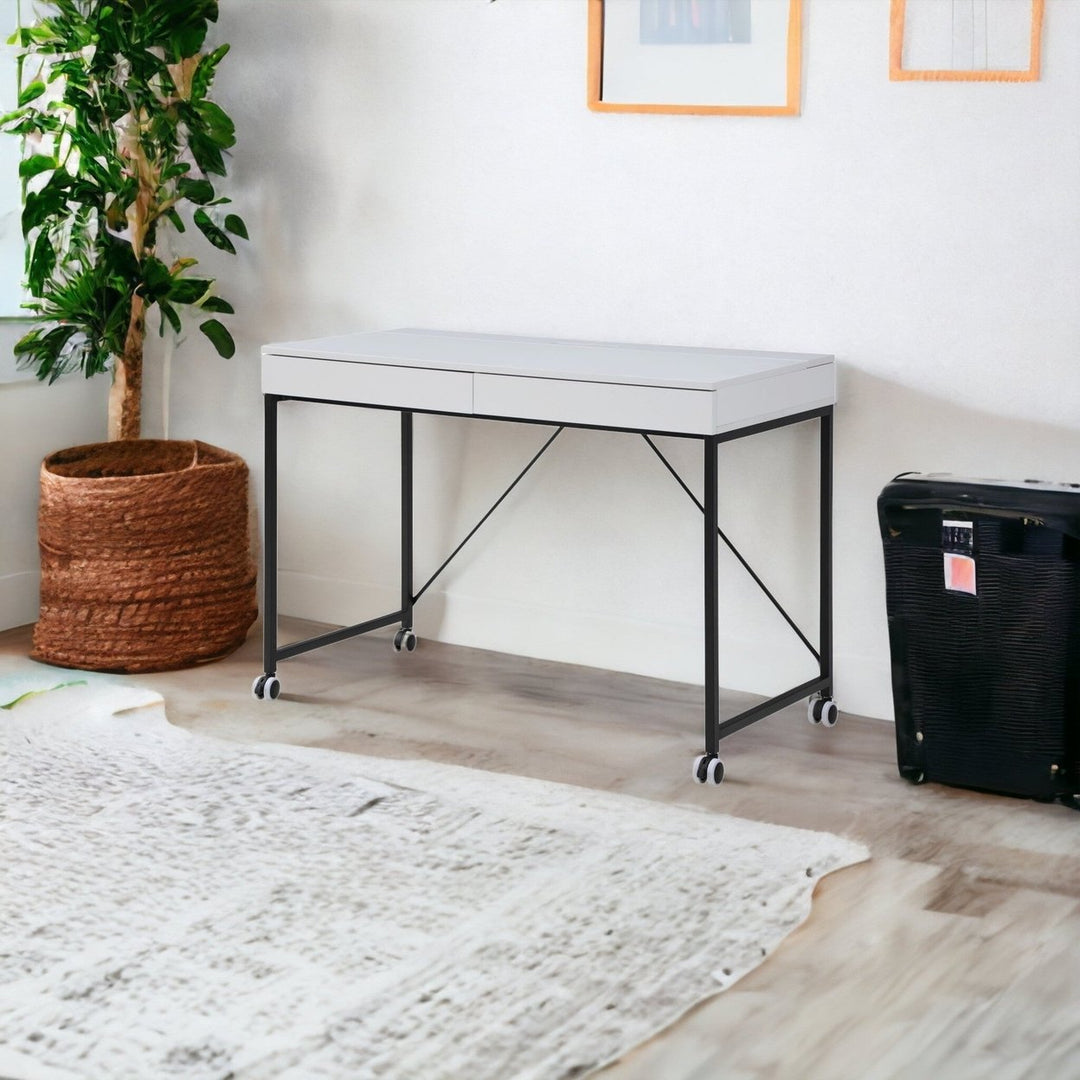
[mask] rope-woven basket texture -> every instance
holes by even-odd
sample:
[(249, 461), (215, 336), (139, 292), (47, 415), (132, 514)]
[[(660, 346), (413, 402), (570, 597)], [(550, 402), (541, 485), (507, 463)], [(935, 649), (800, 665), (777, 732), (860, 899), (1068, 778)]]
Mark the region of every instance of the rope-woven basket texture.
[(126, 440), (75, 447), (57, 452), (43, 460), (40, 476), (39, 537), (41, 560), (41, 607), (33, 638), (33, 658), (63, 667), (127, 673), (171, 670), (221, 658), (240, 646), (257, 614), (256, 571), (250, 544), (247, 465), (235, 454), (199, 441)]

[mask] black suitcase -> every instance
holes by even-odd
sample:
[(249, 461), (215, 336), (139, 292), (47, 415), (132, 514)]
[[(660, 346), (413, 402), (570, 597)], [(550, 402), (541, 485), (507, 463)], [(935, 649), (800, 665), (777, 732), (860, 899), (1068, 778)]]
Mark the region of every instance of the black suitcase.
[(1050, 801), (1057, 798), (1077, 809), (1080, 789), (1080, 485), (964, 479), (943, 474), (902, 474), (884, 488), (877, 502), (884, 553), (898, 764), (901, 775), (918, 784), (925, 780)]

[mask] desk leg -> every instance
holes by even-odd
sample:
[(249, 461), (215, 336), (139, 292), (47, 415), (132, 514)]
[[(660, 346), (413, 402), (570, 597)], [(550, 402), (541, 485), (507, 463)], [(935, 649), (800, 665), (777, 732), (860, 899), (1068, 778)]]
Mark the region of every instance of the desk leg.
[(705, 720), (704, 729), (705, 753), (694, 761), (694, 777), (700, 782), (720, 783), (723, 777), (723, 766), (718, 757), (720, 735), (719, 726), (719, 594), (718, 571), (719, 544), (718, 521), (718, 473), (717, 460), (719, 440), (714, 437), (705, 437), (704, 442), (704, 576)]
[(263, 674), (255, 680), (251, 690), (256, 698), (262, 700), (276, 698), (280, 692), (280, 684), (275, 674), (278, 657), (277, 538), (277, 409), (279, 397), (267, 393), (264, 397), (264, 487), (262, 593), (263, 639)]
[(819, 631), (820, 675), (827, 683), (821, 693), (828, 700), (832, 694), (833, 654), (833, 581), (832, 550), (833, 544), (832, 527), (833, 505), (833, 415), (831, 409), (820, 418), (820, 532), (819, 547), (820, 559), (819, 576), (820, 598), (819, 602), (820, 624)]
[(401, 584), (401, 630), (395, 635), (394, 646), (399, 652), (403, 648), (411, 652), (416, 648), (416, 638), (413, 629), (413, 412), (402, 409), (401, 414)]
[(263, 553), (263, 661), (264, 671), (271, 674), (276, 671), (278, 601), (277, 596), (277, 414), (278, 398), (273, 395), (264, 396), (264, 530)]

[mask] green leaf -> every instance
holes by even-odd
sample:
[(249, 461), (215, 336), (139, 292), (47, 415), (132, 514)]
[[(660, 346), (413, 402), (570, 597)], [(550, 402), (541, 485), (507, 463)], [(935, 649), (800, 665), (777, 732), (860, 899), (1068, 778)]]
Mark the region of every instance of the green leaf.
[(188, 143), (191, 153), (202, 172), (209, 174), (224, 176), (226, 172), (222, 153), (214, 141), (200, 131), (189, 128)]
[(43, 327), (35, 328), (16, 343), (14, 350), (20, 366), (33, 368), (38, 379), (53, 382), (72, 367), (76, 360), (65, 355), (70, 339), (77, 334), (79, 327), (71, 324), (62, 324), (46, 331)]
[(20, 118), (17, 114), (10, 114), (16, 118), (4, 124), (7, 133), (14, 135), (24, 135), (55, 131), (59, 130), (62, 125), (59, 118), (30, 110), (25, 110)]
[(200, 329), (210, 340), (220, 356), (227, 359), (232, 357), (235, 353), (235, 343), (230, 333), (222, 323), (214, 318), (200, 323)]
[(14, 33), (8, 40), (8, 44), (18, 45), (24, 48), (30, 48), (39, 44), (50, 42), (55, 38), (52, 29), (44, 23), (39, 26), (24, 27)]
[(213, 222), (205, 211), (201, 209), (194, 212), (193, 219), (195, 224), (210, 242), (213, 246), (233, 254), (237, 253), (235, 247), (226, 233)]
[(196, 20), (190, 24), (182, 27), (171, 34), (167, 43), (167, 55), (169, 62), (174, 63), (198, 53), (202, 46), (207, 32), (207, 26), (204, 20)]
[(28, 283), (30, 291), (34, 296), (42, 296), (45, 292), (46, 281), (54, 271), (56, 263), (56, 254), (47, 232), (41, 232), (34, 244), (27, 271)]
[(208, 312), (213, 312), (229, 314), (234, 314), (235, 310), (231, 304), (223, 298), (218, 296), (208, 296), (200, 305), (201, 309)]
[(228, 214), (224, 220), (224, 226), (226, 230), (246, 240), (249, 238), (246, 226), (242, 219), (237, 214)]
[(40, 154), (35, 154), (20, 161), (19, 170), (19, 176), (23, 178), (30, 178), (43, 172), (54, 170), (58, 167), (58, 162), (52, 155)]
[(51, 687), (35, 690), (28, 691), (9, 702), (0, 705), (0, 709), (10, 710), (20, 703), (28, 699), (56, 690), (67, 687), (81, 685), (87, 685), (86, 680), (72, 680), (74, 681), (63, 682)]
[(159, 300), (158, 305), (165, 318), (162, 322), (160, 328), (160, 332), (163, 337), (165, 326), (166, 319), (178, 336), (182, 330), (182, 326), (180, 316), (168, 301), (164, 300)]
[(143, 284), (141, 290), (148, 304), (153, 304), (161, 298), (169, 295), (173, 286), (173, 279), (169, 269), (160, 259), (150, 256), (142, 262)]
[(179, 196), (186, 199), (195, 204), (204, 205), (211, 202), (215, 196), (215, 192), (211, 182), (204, 179), (189, 179), (185, 178), (179, 180), (177, 184), (177, 192)]
[(185, 305), (194, 304), (200, 301), (207, 293), (213, 284), (212, 280), (208, 279), (188, 278), (173, 278), (168, 296), (171, 303)]
[(177, 108), (188, 128), (188, 145), (192, 155), (204, 173), (218, 175), (225, 175), (223, 152), (235, 144), (235, 132), (233, 122), (219, 106), (207, 99)]
[(164, 216), (168, 219), (179, 233), (185, 233), (186, 227), (180, 215), (173, 207), (166, 211)]
[(25, 334), (17, 341), (13, 347), (13, 352), (18, 356), (26, 354), (35, 342), (40, 338), (42, 331), (42, 327), (34, 327)]
[(38, 79), (27, 85), (20, 93), (18, 99), (18, 105), (23, 106), (36, 99), (45, 93), (46, 89), (46, 85), (44, 81)]
[(190, 172), (190, 164), (186, 162), (177, 162), (170, 165), (162, 171), (161, 178), (163, 182), (170, 180)]
[(198, 102), (194, 109), (202, 121), (209, 136), (220, 149), (227, 149), (235, 144), (235, 128), (233, 122), (220, 106), (208, 100)]
[(67, 189), (70, 180), (63, 172), (56, 172), (39, 192), (30, 191), (25, 195), (22, 218), (23, 236), (28, 236), (35, 227), (59, 224), (59, 220), (67, 216)]
[(192, 77), (192, 85), (191, 100), (199, 101), (206, 97), (215, 74), (217, 65), (231, 47), (227, 44), (223, 44), (208, 54), (202, 57)]

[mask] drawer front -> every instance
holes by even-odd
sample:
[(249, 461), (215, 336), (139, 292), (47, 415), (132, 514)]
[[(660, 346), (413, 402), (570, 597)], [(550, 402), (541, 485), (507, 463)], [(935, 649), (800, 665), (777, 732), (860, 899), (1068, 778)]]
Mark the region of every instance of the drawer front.
[(715, 432), (721, 433), (834, 404), (836, 399), (834, 365), (830, 363), (784, 373), (769, 377), (735, 384), (720, 390), (716, 396)]
[(713, 425), (713, 393), (706, 391), (528, 377), (476, 374), (474, 386), (474, 412), (478, 415), (669, 432), (710, 433)]
[(262, 359), (262, 391), (266, 393), (362, 404), (385, 405), (399, 408), (467, 413), (472, 413), (472, 374), (466, 372), (286, 356), (264, 355)]

